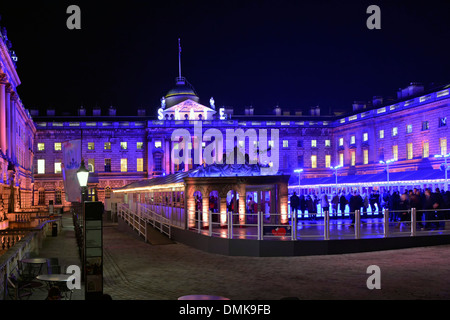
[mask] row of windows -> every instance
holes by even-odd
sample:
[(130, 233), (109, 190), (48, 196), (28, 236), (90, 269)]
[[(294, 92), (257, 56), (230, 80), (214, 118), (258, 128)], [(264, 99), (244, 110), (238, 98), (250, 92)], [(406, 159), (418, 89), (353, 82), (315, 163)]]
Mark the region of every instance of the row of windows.
[[(442, 138), (439, 140), (440, 154), (443, 155), (447, 154), (447, 138)], [(429, 143), (428, 141), (422, 143), (422, 157), (427, 158), (430, 156)], [(413, 150), (413, 143), (407, 143), (406, 158), (409, 160), (413, 159), (414, 155)], [(398, 160), (399, 151), (398, 149), (398, 145), (394, 145), (392, 148), (392, 159), (396, 161)], [(363, 164), (369, 164), (369, 149), (363, 149)], [(356, 166), (356, 152), (351, 150), (350, 155), (350, 166)], [(317, 168), (317, 155), (311, 155), (311, 168)], [(303, 155), (299, 155), (297, 161), (297, 167), (304, 167), (304, 159)], [(325, 167), (327, 168), (331, 167), (331, 155), (325, 155)], [(339, 165), (344, 166), (344, 153), (338, 153)], [(385, 149), (381, 148), (379, 154), (379, 160), (384, 160), (384, 150)]]
[[(45, 159), (37, 159), (37, 174), (45, 174)], [(121, 172), (128, 172), (128, 158), (121, 158), (120, 164)], [(144, 158), (137, 158), (136, 162), (137, 172), (144, 172)], [(56, 160), (54, 163), (54, 172), (52, 173), (58, 174), (62, 172), (61, 160)], [(111, 172), (111, 159), (105, 159), (104, 164), (104, 172)], [(95, 171), (95, 159), (88, 159), (88, 169), (91, 173)]]
[[(62, 149), (62, 143), (60, 142), (55, 142), (54, 145), (54, 151), (61, 151)], [(128, 143), (126, 142), (120, 142), (120, 146), (121, 150), (128, 150)], [(45, 151), (45, 143), (38, 143), (37, 147), (38, 151)], [(106, 150), (111, 150), (111, 142), (105, 142), (103, 145), (103, 149)], [(143, 150), (144, 148), (144, 143), (142, 142), (137, 142), (136, 145), (136, 149), (139, 150)], [(95, 143), (93, 142), (88, 142), (88, 150), (95, 150)], [(155, 146), (158, 145), (161, 147), (160, 141), (159, 144), (155, 142)]]

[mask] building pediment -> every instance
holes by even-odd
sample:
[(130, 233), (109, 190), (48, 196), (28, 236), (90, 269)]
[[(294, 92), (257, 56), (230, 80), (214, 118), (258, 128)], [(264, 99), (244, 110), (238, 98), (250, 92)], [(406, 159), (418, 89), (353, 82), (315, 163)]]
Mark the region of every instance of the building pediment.
[(212, 120), (213, 117), (217, 112), (213, 109), (196, 102), (190, 99), (188, 99), (166, 109), (159, 109), (158, 114), (158, 118), (161, 120)]

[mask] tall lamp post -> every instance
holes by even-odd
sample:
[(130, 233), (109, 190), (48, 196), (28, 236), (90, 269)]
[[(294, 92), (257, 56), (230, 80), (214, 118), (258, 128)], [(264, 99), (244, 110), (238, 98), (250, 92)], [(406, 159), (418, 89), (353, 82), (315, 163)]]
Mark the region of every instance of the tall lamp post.
[(443, 154), (434, 155), (434, 158), (444, 158), (444, 165), (445, 179), (445, 183), (444, 190), (447, 191), (448, 191), (448, 176), (447, 171), (449, 168), (448, 163), (447, 165), (447, 160), (450, 156), (450, 153), (446, 153), (448, 154), (442, 155)]
[(393, 159), (389, 159), (391, 160), (384, 161), (380, 160), (380, 164), (386, 164), (387, 180), (388, 185), (389, 183), (389, 164), (395, 162), (395, 160)]
[(343, 167), (342, 165), (338, 165), (338, 166), (331, 167), (329, 168), (335, 171), (335, 180), (336, 188), (336, 192), (337, 194), (338, 186), (338, 179), (337, 170)]
[(298, 189), (298, 193), (300, 196), (300, 186), (301, 176), (301, 172), (303, 172), (303, 169), (297, 169), (293, 171), (296, 173), (298, 173), (299, 180)]

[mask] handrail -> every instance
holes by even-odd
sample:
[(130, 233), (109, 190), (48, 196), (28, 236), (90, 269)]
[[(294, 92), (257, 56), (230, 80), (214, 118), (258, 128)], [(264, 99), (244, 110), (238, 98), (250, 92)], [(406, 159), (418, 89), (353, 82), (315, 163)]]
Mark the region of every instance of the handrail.
[[(201, 210), (187, 211), (185, 215), (186, 223), (185, 229), (212, 237), (233, 238), (260, 240), (291, 240), (295, 241), (312, 238), (325, 240), (351, 238), (356, 239), (371, 238), (426, 235), (431, 234), (450, 234), (450, 209), (417, 210), (412, 208), (403, 210), (392, 210), (384, 209), (381, 218), (362, 218), (360, 209), (348, 213), (347, 217), (334, 219), (331, 212), (319, 212), (313, 215), (308, 215), (308, 219), (299, 218), (300, 214), (262, 213), (231, 213), (209, 212), (205, 213)], [(173, 217), (174, 212), (165, 207), (137, 203), (133, 206), (136, 212), (124, 204), (118, 206), (118, 210), (123, 218), (131, 225), (135, 222), (135, 229), (139, 221), (151, 224), (162, 233), (170, 234), (170, 227), (179, 227), (178, 220)], [(429, 225), (430, 223), (441, 224), (440, 228), (428, 229), (420, 227), (423, 223)], [(421, 217), (430, 211), (438, 217)], [(447, 222), (447, 230), (443, 224)], [(401, 219), (396, 217), (402, 215)]]

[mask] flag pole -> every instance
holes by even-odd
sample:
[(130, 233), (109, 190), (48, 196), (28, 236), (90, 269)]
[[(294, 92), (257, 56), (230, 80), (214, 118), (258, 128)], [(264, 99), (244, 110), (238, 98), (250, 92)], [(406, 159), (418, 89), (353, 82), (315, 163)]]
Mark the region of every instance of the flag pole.
[(179, 53), (179, 77), (181, 80), (181, 47), (180, 38), (178, 39)]

